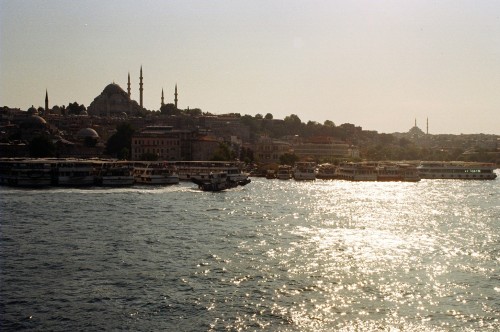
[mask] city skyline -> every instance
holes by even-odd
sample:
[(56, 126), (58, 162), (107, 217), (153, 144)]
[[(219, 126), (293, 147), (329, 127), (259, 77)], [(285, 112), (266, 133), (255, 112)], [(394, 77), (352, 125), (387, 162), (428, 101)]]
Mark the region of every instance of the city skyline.
[(488, 0), (479, 3), (410, 1), (406, 2), (269, 1), (240, 2), (222, 1), (182, 1), (137, 3), (132, 1), (48, 1), (42, 2), (0, 0), (0, 105), (25, 109), (44, 105), (46, 90), (52, 105), (66, 105), (75, 101), (88, 107), (107, 85), (114, 82), (126, 90), (128, 72), (131, 78), (131, 98), (139, 102), (139, 71), (142, 65), (144, 80), (144, 107), (150, 110), (159, 110), (163, 90), (165, 103), (174, 103), (174, 86), (179, 86), (179, 109), (197, 108), (210, 113), (271, 114), (278, 119), (295, 113), (303, 122), (332, 120), (335, 124), (352, 123), (364, 129), (390, 133), (407, 131), (415, 123), (424, 130), (428, 117), (430, 134), (500, 134), (500, 64), (497, 60), (500, 56), (500, 3)]

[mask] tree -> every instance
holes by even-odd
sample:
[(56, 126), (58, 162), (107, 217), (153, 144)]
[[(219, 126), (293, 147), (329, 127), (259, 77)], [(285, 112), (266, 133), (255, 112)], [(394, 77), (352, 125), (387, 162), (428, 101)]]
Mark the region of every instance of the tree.
[(254, 153), (252, 149), (250, 148), (241, 147), (239, 159), (242, 161), (243, 161), (248, 164), (254, 161)]
[(300, 158), (296, 155), (291, 153), (286, 153), (282, 155), (281, 155), (279, 159), (280, 159), (280, 164), (284, 165), (288, 165), (293, 166), (299, 159)]
[(30, 157), (36, 158), (49, 157), (54, 157), (56, 149), (55, 146), (49, 137), (45, 135), (35, 136), (30, 142), (29, 145), (29, 149)]
[(263, 119), (263, 118), (262, 114), (258, 113), (255, 115), (255, 119)]
[(394, 136), (390, 134), (381, 133), (380, 135), (379, 133), (379, 139), (382, 145), (387, 145), (391, 144), (394, 140)]
[(167, 104), (162, 105), (160, 109), (161, 114), (166, 115), (178, 115), (180, 114), (180, 110), (177, 109), (175, 105), (171, 103), (167, 103)]
[(84, 105), (78, 105), (78, 104), (75, 100), (75, 102), (69, 104), (67, 108), (66, 107), (67, 113), (68, 114), (79, 115), (86, 111), (86, 109)]
[(272, 120), (273, 119), (273, 115), (271, 113), (267, 113), (264, 118), (267, 120)]
[(212, 161), (227, 161), (232, 160), (234, 159), (234, 155), (227, 144), (223, 143), (220, 143), (218, 148), (214, 153), (213, 158), (212, 156)]
[(289, 115), (291, 116), (286, 116), (284, 119), (284, 123), (286, 128), (288, 132), (288, 134), (300, 134), (301, 132), (302, 123), (300, 119), (297, 115), (293, 114)]
[(259, 130), (259, 123), (260, 123), (256, 118), (251, 116), (252, 115), (245, 114), (245, 115), (241, 117), (241, 123), (249, 127), (250, 131), (253, 132), (258, 132)]
[(302, 123), (299, 117), (295, 114), (290, 114), (292, 115), (287, 116), (284, 118), (284, 122), (289, 124), (296, 125), (300, 125)]
[(333, 121), (329, 120), (325, 120), (324, 122), (324, 126), (329, 127), (335, 127), (335, 125)]
[(128, 159), (131, 149), (131, 141), (134, 130), (130, 123), (123, 123), (119, 125), (118, 124), (116, 133), (111, 136), (107, 141), (106, 150), (108, 154), (115, 156), (121, 159)]

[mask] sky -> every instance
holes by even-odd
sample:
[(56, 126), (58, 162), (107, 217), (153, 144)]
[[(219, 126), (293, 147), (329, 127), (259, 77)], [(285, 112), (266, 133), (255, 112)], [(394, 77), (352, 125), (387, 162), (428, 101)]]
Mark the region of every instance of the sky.
[(387, 1), (359, 0), (196, 0), (147, 0), (143, 1), (115, 0), (0, 0), (0, 105), (26, 110), (32, 106), (43, 106), (47, 89), (50, 106), (76, 102), (87, 106), (113, 81), (126, 90), (128, 72), (131, 77), (133, 99), (139, 101), (139, 70), (143, 67), (144, 105), (148, 110), (159, 110), (163, 88), (166, 103), (174, 103), (174, 86), (178, 85), (178, 108), (196, 108), (215, 114), (236, 113), (253, 115), (270, 113), (278, 120), (295, 113), (303, 122), (332, 120), (336, 125), (349, 123), (382, 133), (405, 132), (416, 124), (425, 131), (428, 117), (430, 134), (500, 134), (500, 1), (424, 0)]

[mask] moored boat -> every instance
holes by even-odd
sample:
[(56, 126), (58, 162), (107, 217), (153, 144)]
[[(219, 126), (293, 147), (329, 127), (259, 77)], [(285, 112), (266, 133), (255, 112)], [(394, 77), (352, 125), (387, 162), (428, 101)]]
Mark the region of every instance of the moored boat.
[(288, 180), (292, 178), (292, 170), (290, 166), (286, 165), (280, 165), (276, 174), (276, 178), (282, 180)]
[(316, 174), (316, 178), (321, 179), (335, 179), (336, 166), (332, 164), (328, 163), (324, 163), (326, 164), (321, 164), (318, 166), (318, 170)]
[(37, 187), (50, 186), (52, 183), (52, 165), (48, 160), (42, 159), (22, 159), (18, 160), (14, 159), (9, 159), (0, 161), (0, 184), (23, 187)]
[(314, 162), (296, 162), (293, 171), (293, 178), (296, 180), (315, 180), (316, 178), (316, 163)]
[(449, 162), (437, 161), (422, 161), (417, 168), (419, 174), (422, 179), (451, 179), (474, 180), (494, 180), (497, 176), (494, 171), (496, 168), (495, 164), (491, 163), (469, 162), (453, 161)]
[(61, 186), (71, 186), (73, 187), (90, 186), (94, 185), (95, 181), (95, 163), (89, 160), (77, 159), (58, 159), (52, 164), (55, 169), (54, 184)]
[(383, 162), (378, 164), (376, 168), (377, 176), (377, 181), (400, 181), (415, 182), (420, 181), (420, 176), (419, 178), (418, 172), (415, 166), (407, 163), (389, 162)]
[(179, 184), (179, 177), (174, 168), (170, 165), (166, 165), (162, 162), (139, 162), (134, 165), (134, 174), (135, 182), (138, 184), (164, 185), (171, 184)]
[(398, 165), (399, 169), (402, 179), (402, 181), (411, 182), (417, 182), (421, 180), (421, 178), (415, 165), (406, 163), (399, 163)]
[(132, 186), (135, 181), (133, 170), (134, 171), (133, 167), (129, 163), (123, 162), (103, 162), (96, 176), (96, 181), (98, 185), (109, 187), (115, 187)]
[(337, 167), (336, 174), (336, 178), (351, 181), (377, 181), (377, 176), (376, 165), (371, 163), (342, 163)]

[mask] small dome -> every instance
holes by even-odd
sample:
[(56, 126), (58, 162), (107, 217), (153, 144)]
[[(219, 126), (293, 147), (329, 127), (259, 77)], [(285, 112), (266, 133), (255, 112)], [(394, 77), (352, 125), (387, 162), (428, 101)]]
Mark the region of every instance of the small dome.
[(84, 139), (88, 137), (93, 138), (99, 138), (99, 136), (97, 132), (94, 129), (90, 128), (83, 128), (85, 129), (81, 129), (77, 134), (77, 138), (82, 139)]
[(31, 106), (27, 111), (28, 114), (33, 115), (38, 115), (38, 110), (33, 106)]

